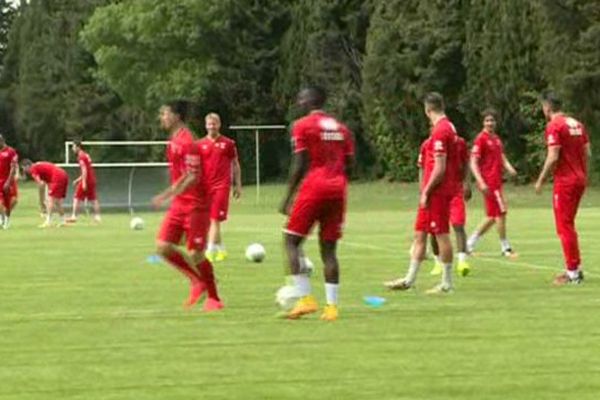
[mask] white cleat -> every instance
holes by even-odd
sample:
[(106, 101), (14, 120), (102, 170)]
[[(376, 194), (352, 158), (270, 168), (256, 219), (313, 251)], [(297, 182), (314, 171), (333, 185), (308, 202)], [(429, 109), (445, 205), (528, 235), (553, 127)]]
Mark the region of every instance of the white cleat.
[(408, 282), (405, 278), (400, 278), (398, 279), (385, 282), (384, 281), (384, 286), (389, 289), (392, 290), (399, 290), (404, 291), (413, 288), (413, 285)]
[(453, 287), (449, 285), (445, 284), (441, 283), (443, 284), (439, 284), (432, 288), (426, 291), (427, 294), (433, 294), (431, 295), (441, 294), (445, 294), (453, 292)]

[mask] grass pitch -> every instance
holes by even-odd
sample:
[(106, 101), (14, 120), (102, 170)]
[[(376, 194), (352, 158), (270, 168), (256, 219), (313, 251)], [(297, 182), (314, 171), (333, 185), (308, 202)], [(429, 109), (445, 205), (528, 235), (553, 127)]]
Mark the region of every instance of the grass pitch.
[[(529, 188), (509, 189), (509, 237), (520, 256), (517, 261), (502, 260), (495, 231), (481, 241), (478, 257), (470, 260), (473, 270), (467, 278), (456, 277), (456, 293), (434, 298), (423, 293), (438, 280), (429, 276), (430, 261), (423, 266), (415, 292), (390, 294), (381, 287), (381, 282), (406, 272), (417, 195), (415, 185), (375, 183), (352, 186), (346, 234), (339, 251), (342, 268), (341, 320), (324, 324), (315, 315), (299, 321), (275, 320), (274, 292), (284, 282), (280, 229), (284, 219), (274, 211), (284, 188), (278, 186), (264, 187), (261, 205), (255, 205), (253, 189), (247, 188), (243, 202), (233, 204), (224, 235), (231, 258), (215, 267), (226, 308), (222, 313), (203, 315), (199, 308), (186, 313), (180, 305), (187, 296), (187, 283), (166, 265), (147, 263), (162, 214), (142, 214), (147, 229), (137, 232), (129, 229), (129, 214), (105, 214), (102, 226), (92, 226), (83, 221), (70, 228), (39, 230), (33, 187), (24, 187), (9, 231), (0, 231), (0, 399), (128, 399), (309, 399), (313, 400), (354, 399), (368, 400), (397, 399), (597, 399), (600, 392), (600, 269), (599, 264), (600, 192), (591, 190), (584, 199), (578, 222), (587, 281), (581, 287), (552, 288), (550, 282), (562, 265), (561, 249), (555, 235), (550, 204), (550, 188), (538, 199)], [(242, 251), (251, 242), (261, 242), (267, 247), (267, 259), (262, 265), (245, 262)], [(483, 215), (479, 194), (469, 208), (469, 232)], [(381, 308), (368, 308), (361, 299), (367, 295), (385, 296), (388, 302)], [(323, 301), (322, 275), (319, 269), (312, 281), (316, 295)], [(307, 244), (307, 254), (320, 266), (314, 238)]]

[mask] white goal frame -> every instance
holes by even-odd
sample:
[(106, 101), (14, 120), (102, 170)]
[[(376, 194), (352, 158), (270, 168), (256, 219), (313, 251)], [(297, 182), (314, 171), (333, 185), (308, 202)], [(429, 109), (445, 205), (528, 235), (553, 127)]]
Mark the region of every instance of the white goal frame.
[[(256, 181), (255, 185), (256, 189), (256, 204), (260, 204), (260, 190), (261, 182), (260, 159), (260, 135), (261, 131), (287, 130), (287, 126), (282, 124), (274, 124), (272, 125), (233, 125), (229, 126), (229, 131), (247, 131), (254, 132), (255, 140), (255, 173)], [(128, 187), (128, 196), (129, 202), (128, 207), (132, 209), (132, 198), (133, 176), (137, 167), (166, 167), (170, 164), (166, 162), (115, 162), (113, 163), (92, 163), (94, 167), (110, 168), (127, 167), (131, 168)], [(169, 141), (82, 141), (82, 146), (150, 146), (159, 145), (166, 146)], [(58, 166), (71, 168), (78, 167), (77, 163), (72, 162), (71, 153), (71, 148), (74, 142), (70, 140), (64, 142), (64, 163), (58, 164)]]

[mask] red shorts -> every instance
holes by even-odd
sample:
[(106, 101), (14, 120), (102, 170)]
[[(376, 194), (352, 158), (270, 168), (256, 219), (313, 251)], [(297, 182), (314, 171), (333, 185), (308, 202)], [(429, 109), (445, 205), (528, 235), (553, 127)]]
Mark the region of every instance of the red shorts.
[(228, 216), (229, 199), (230, 193), (230, 188), (226, 186), (226, 188), (211, 190), (211, 196), (210, 219), (218, 221), (225, 221)]
[(158, 234), (157, 239), (161, 241), (177, 245), (180, 243), (184, 233), (187, 239), (187, 248), (191, 250), (202, 251), (205, 249), (207, 236), (210, 224), (209, 212), (205, 209), (199, 208), (193, 204), (192, 206), (179, 202), (175, 201), (168, 210), (164, 218)]
[(83, 190), (83, 186), (81, 180), (77, 185), (75, 193), (75, 198), (81, 201), (86, 200), (93, 201), (97, 200), (96, 187), (96, 182), (88, 182), (86, 191)]
[(450, 205), (450, 224), (453, 226), (466, 226), (466, 207), (463, 192), (462, 190), (452, 197)]
[(346, 198), (328, 199), (317, 199), (304, 197), (300, 194), (295, 201), (286, 227), (283, 232), (294, 235), (304, 237), (308, 236), (314, 225), (318, 222), (320, 227), (319, 236), (322, 241), (328, 241), (333, 242), (339, 240), (342, 236), (346, 205)]
[(6, 209), (10, 208), (14, 198), (15, 200), (18, 196), (18, 187), (16, 181), (13, 181), (9, 188), (8, 193), (4, 193), (3, 189), (5, 182), (0, 181), (0, 202), (4, 207)]
[(503, 194), (502, 188), (496, 188), (490, 187), (488, 194), (484, 197), (486, 212), (487, 216), (491, 218), (496, 218), (506, 214), (507, 212), (507, 205), (505, 200)]
[(68, 185), (68, 175), (64, 172), (60, 173), (55, 173), (52, 177), (52, 179), (48, 186), (49, 186), (48, 195), (52, 198), (61, 200), (65, 198), (67, 193)]
[(436, 193), (429, 198), (429, 205), (425, 208), (419, 207), (415, 224), (415, 231), (420, 232), (424, 232), (435, 235), (448, 234), (449, 232), (450, 206), (452, 198), (453, 196), (441, 193)]

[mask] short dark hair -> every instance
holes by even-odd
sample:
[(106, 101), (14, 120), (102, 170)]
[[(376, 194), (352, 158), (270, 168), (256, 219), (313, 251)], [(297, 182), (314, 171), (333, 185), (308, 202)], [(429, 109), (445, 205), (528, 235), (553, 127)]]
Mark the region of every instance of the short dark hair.
[(304, 97), (307, 105), (311, 108), (319, 109), (323, 107), (327, 99), (326, 91), (323, 87), (316, 85), (311, 85), (304, 88), (299, 92), (299, 96)]
[(499, 114), (497, 110), (493, 108), (490, 107), (485, 109), (481, 112), (481, 118), (484, 119), (489, 116), (492, 116), (497, 122), (499, 119)]
[(24, 158), (26, 159), (21, 160), (21, 167), (26, 168), (30, 167), (34, 164), (33, 163), (30, 159)]
[(556, 112), (561, 110), (563, 105), (562, 101), (555, 92), (550, 90), (543, 91), (540, 97), (542, 102), (543, 102), (547, 103), (550, 107), (551, 111)]
[(77, 146), (78, 148), (82, 148), (82, 140), (80, 139), (77, 139), (73, 140), (73, 145)]
[(165, 103), (164, 106), (169, 107), (173, 113), (178, 115), (181, 121), (186, 121), (190, 110), (189, 103), (187, 100), (178, 99)]
[(445, 109), (445, 104), (443, 96), (437, 92), (430, 92), (425, 95), (423, 102), (433, 111), (438, 112), (443, 112)]

